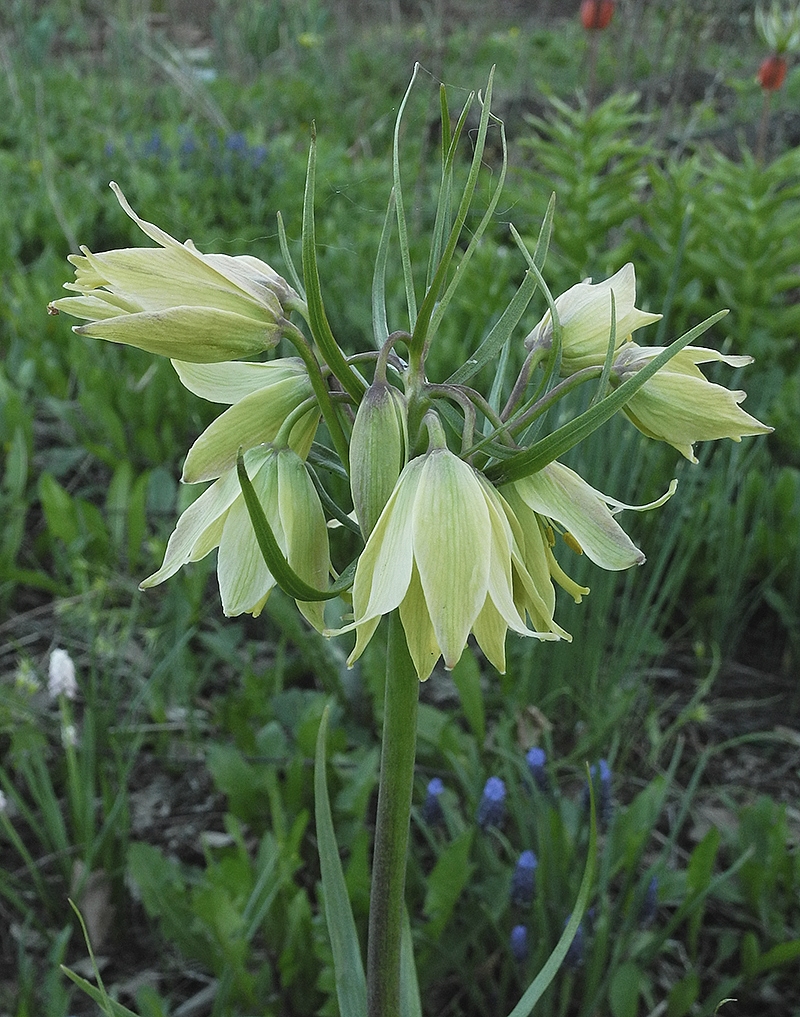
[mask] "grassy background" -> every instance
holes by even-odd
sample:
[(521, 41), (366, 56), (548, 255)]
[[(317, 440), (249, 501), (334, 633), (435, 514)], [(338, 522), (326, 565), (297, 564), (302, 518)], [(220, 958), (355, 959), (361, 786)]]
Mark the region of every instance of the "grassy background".
[[(570, 460), (589, 480), (623, 500), (649, 500), (678, 475), (679, 493), (664, 509), (628, 522), (648, 564), (619, 577), (573, 568), (593, 589), (583, 605), (559, 604), (559, 619), (576, 638), (571, 646), (509, 644), (509, 672), (500, 679), (466, 657), (452, 677), (438, 671), (422, 691), (418, 803), (408, 892), (427, 1014), (493, 1014), (511, 1007), (558, 935), (577, 891), (585, 849), (582, 761), (611, 760), (614, 797), (582, 963), (560, 973), (541, 1010), (561, 1014), (709, 1014), (723, 996), (738, 996), (740, 1013), (800, 1013), (792, 966), (800, 952), (797, 678), (800, 644), (800, 369), (798, 282), (800, 209), (796, 67), (772, 103), (766, 159), (754, 158), (762, 100), (753, 78), (762, 55), (749, 4), (621, 3), (599, 46), (597, 104), (585, 103), (587, 42), (574, 15), (555, 4), (501, 6), (488, 25), (471, 4), (391, 5), (383, 18), (368, 4), (215, 3), (193, 24), (182, 6), (120, 5), (111, 15), (79, 2), (10, 2), (0, 15), (0, 350), (0, 784), (8, 805), (0, 820), (0, 1014), (95, 1013), (56, 970), (63, 959), (87, 974), (84, 946), (65, 899), (79, 900), (108, 986), (140, 1014), (334, 1013), (329, 949), (320, 915), (308, 769), (323, 703), (335, 701), (331, 762), (335, 816), (359, 923), (365, 921), (382, 668), (379, 646), (347, 673), (342, 646), (310, 634), (278, 593), (259, 620), (221, 620), (211, 559), (144, 595), (135, 584), (156, 567), (184, 496), (176, 481), (185, 450), (214, 414), (177, 384), (169, 363), (77, 337), (43, 310), (70, 275), (64, 256), (83, 242), (96, 251), (140, 242), (106, 186), (115, 178), (140, 214), (202, 250), (254, 254), (281, 268), (274, 214), (280, 209), (296, 251), (310, 120), (319, 132), (317, 224), (325, 299), (336, 335), (352, 351), (370, 345), (369, 280), (391, 180), (388, 156), (396, 107), (417, 60), (424, 75), (405, 122), (403, 168), (415, 252), (422, 265), (435, 202), (438, 83), (444, 80), (454, 112), (497, 63), (496, 109), (509, 131), (511, 172), (497, 216), (446, 319), (430, 373), (441, 378), (480, 341), (518, 285), (524, 269), (509, 238), (508, 221), (534, 239), (551, 191), (558, 193), (555, 232), (545, 277), (556, 294), (588, 274), (600, 279), (633, 259), (642, 307), (664, 311), (660, 337), (668, 340), (724, 305), (732, 310), (708, 343), (757, 358), (744, 372), (720, 371), (721, 382), (748, 389), (747, 410), (777, 427), (774, 436), (704, 449), (695, 468), (615, 421)], [(78, 666), (79, 699), (53, 703), (45, 693), (48, 653), (66, 646)], [(539, 856), (536, 901), (525, 911), (508, 899), (515, 858), (526, 848)], [(500, 828), (478, 830), (474, 816), (488, 775), (507, 781), (507, 816)], [(427, 823), (422, 806), (429, 777), (444, 779), (443, 822)], [(533, 743), (547, 748), (547, 791), (531, 780), (523, 755)], [(528, 925), (532, 953), (521, 965), (507, 947), (513, 924)], [(645, 926), (641, 911), (653, 875), (658, 879), (657, 915)], [(499, 165), (499, 137), (487, 157), (484, 203)], [(389, 313), (401, 322), (402, 290), (395, 270)]]

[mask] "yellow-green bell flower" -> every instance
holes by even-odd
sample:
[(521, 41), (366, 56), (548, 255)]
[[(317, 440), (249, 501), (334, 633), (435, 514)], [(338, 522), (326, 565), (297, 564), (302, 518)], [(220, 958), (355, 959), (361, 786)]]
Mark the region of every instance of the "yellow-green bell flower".
[[(712, 349), (687, 346), (677, 354), (636, 392), (623, 408), (623, 412), (640, 431), (649, 437), (667, 442), (693, 463), (697, 462), (693, 449), (694, 442), (728, 437), (738, 442), (742, 436), (770, 433), (773, 429), (757, 420), (739, 407), (747, 394), (709, 382), (697, 365), (703, 363), (720, 361), (736, 368), (752, 362), (752, 357), (724, 355)], [(630, 342), (619, 351), (613, 367), (615, 380), (621, 383), (646, 365), (662, 351), (662, 347), (642, 347)]]
[(664, 496), (646, 505), (629, 505), (616, 500), (592, 487), (573, 470), (556, 461), (531, 475), (504, 486), (502, 492), (523, 532), (524, 563), (529, 574), (534, 577), (538, 594), (543, 596), (548, 610), (553, 614), (555, 593), (550, 578), (570, 594), (577, 604), (590, 591), (570, 578), (559, 565), (551, 549), (555, 541), (554, 526), (560, 528), (565, 542), (573, 551), (586, 554), (591, 561), (606, 570), (617, 571), (645, 563), (645, 557), (613, 517), (624, 509), (645, 511), (662, 506), (674, 493), (678, 483), (674, 480)]
[[(169, 540), (162, 567), (141, 584), (142, 589), (153, 587), (170, 578), (185, 564), (202, 559), (215, 548), (219, 548), (217, 571), (223, 610), (228, 617), (248, 613), (258, 616), (276, 583), (261, 554), (234, 468), (224, 473), (182, 513)], [(247, 451), (244, 456), (246, 469), (279, 545), (293, 570), (308, 584), (320, 590), (327, 585), (330, 572), (328, 535), (324, 513), (316, 490), (300, 457), (290, 449), (264, 445)], [(323, 629), (323, 604), (298, 602), (298, 608), (319, 631)]]
[[(232, 362), (201, 364), (171, 361), (185, 388), (204, 399), (230, 405), (195, 441), (184, 463), (182, 480), (189, 484), (215, 479), (235, 466), (238, 450), (251, 448), (274, 440), (287, 417), (314, 395), (311, 383), (301, 358), (287, 358), (264, 362)], [(288, 443), (301, 458), (305, 459), (313, 441), (319, 419), (319, 410), (313, 403), (308, 412), (299, 419), (291, 430)]]
[(579, 474), (555, 460), (539, 471), (503, 487), (502, 493), (514, 507), (519, 518), (517, 499), (523, 502), (528, 509), (564, 528), (568, 545), (586, 555), (593, 562), (605, 570), (617, 571), (645, 563), (645, 555), (633, 543), (616, 520), (614, 516), (624, 509), (636, 511), (646, 511), (662, 506), (675, 491), (676, 481), (662, 498), (644, 505), (629, 505), (614, 499), (589, 485)]
[(184, 245), (156, 226), (137, 217), (116, 183), (111, 185), (123, 209), (159, 247), (123, 249), (96, 254), (82, 246), (82, 255), (69, 255), (69, 260), (75, 267), (75, 281), (64, 286), (81, 295), (57, 299), (48, 306), (52, 314), (62, 311), (91, 322), (73, 329), (77, 334), (100, 338), (188, 362), (211, 363), (252, 356), (274, 347), (280, 340), (289, 307), (301, 303), (297, 293), (270, 266), (254, 257), (201, 254), (189, 239)]
[(356, 630), (356, 643), (347, 663), (353, 665), (375, 632), (381, 618), (398, 607), (409, 650), (420, 681), (427, 679), (440, 655), (449, 670), (458, 662), (471, 631), (489, 660), (502, 672), (505, 666), (505, 638), (508, 628), (522, 635), (554, 640), (562, 635), (551, 621), (546, 631), (531, 631), (514, 603), (514, 584), (523, 581), (521, 559), (502, 499), (478, 473), (446, 448), (436, 448), (406, 465), (369, 538), (357, 566), (352, 594), (355, 621), (338, 632)]
[[(635, 307), (636, 287), (634, 266), (628, 262), (612, 277), (594, 285), (588, 280), (575, 285), (555, 299), (555, 305), (562, 330), (562, 351), (561, 374), (566, 377), (586, 367), (600, 366), (604, 363), (611, 335), (611, 294), (613, 290), (615, 305), (615, 348), (622, 346), (635, 330), (659, 320), (661, 315), (643, 311)], [(550, 349), (554, 329), (549, 309), (525, 340), (528, 350), (537, 346)]]

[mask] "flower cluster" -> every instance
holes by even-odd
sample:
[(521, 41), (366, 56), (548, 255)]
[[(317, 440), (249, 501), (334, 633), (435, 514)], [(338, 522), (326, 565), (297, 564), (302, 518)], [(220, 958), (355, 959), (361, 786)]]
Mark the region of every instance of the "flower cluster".
[[(496, 774), (487, 778), (471, 820), (483, 836), (476, 844), (475, 884), (484, 880), (488, 893), (495, 894), (499, 882), (508, 887), (504, 905), (497, 905), (494, 917), (504, 919), (508, 932), (508, 947), (515, 962), (524, 966), (536, 948), (548, 949), (570, 921), (574, 890), (585, 862), (586, 833), (589, 822), (590, 787), (587, 780), (577, 795), (564, 793), (552, 775), (545, 750), (536, 745), (526, 752), (520, 791), (515, 804), (509, 807), (511, 784)], [(636, 865), (626, 876), (628, 887), (620, 894), (598, 890), (579, 924), (563, 961), (563, 969), (574, 973), (584, 966), (600, 921), (607, 929), (611, 914), (625, 914), (631, 935), (647, 931), (658, 921), (660, 880), (653, 867), (638, 874)], [(615, 807), (612, 770), (607, 759), (601, 758), (590, 767), (601, 853), (608, 856), (603, 864), (618, 874), (631, 864), (634, 843), (640, 846), (642, 831), (636, 820), (637, 812)], [(456, 797), (439, 776), (428, 782), (418, 817), (436, 834), (435, 841), (444, 847), (449, 837), (459, 836), (469, 817), (459, 817)], [(520, 837), (525, 846), (515, 854), (514, 839)], [(442, 812), (441, 799), (449, 794), (447, 815)], [(471, 893), (483, 892), (473, 884)]]
[[(551, 775), (546, 752), (537, 744), (526, 753), (525, 764), (518, 767), (523, 772), (521, 793), (516, 797), (510, 784), (495, 774), (486, 780), (472, 820), (492, 848), (489, 855), (479, 847), (481, 860), (476, 867), (492, 888), (504, 880), (508, 888), (504, 906), (496, 914), (504, 916), (508, 929), (508, 947), (515, 962), (523, 966), (530, 958), (533, 943), (541, 948), (543, 935), (559, 937), (570, 918), (560, 884), (565, 868), (576, 881), (583, 863), (584, 836), (590, 821), (590, 785), (587, 781), (575, 797), (563, 792)], [(582, 966), (591, 947), (600, 914), (607, 923), (610, 912), (630, 915), (636, 930), (648, 930), (657, 922), (659, 909), (659, 879), (652, 869), (637, 876), (634, 888), (617, 901), (601, 891), (583, 916), (563, 961), (564, 969), (574, 971)], [(612, 771), (607, 759), (601, 759), (590, 767), (599, 833), (608, 835), (601, 840), (601, 851), (609, 853), (609, 869), (632, 864), (623, 831), (609, 832), (616, 815)], [(457, 816), (457, 801), (438, 776), (428, 782), (419, 817), (432, 831), (437, 828), (436, 841), (443, 845), (449, 836), (456, 836), (468, 819)], [(514, 855), (510, 831), (520, 834), (526, 846)], [(545, 934), (542, 923), (546, 913), (556, 918)], [(446, 793), (449, 797), (446, 818), (441, 808), (441, 799)], [(624, 832), (625, 809), (619, 810)], [(486, 862), (497, 867), (488, 872)]]
[[(502, 409), (465, 383), (474, 372), (471, 359), (444, 384), (429, 383), (424, 364), (430, 340), (419, 325), (387, 335), (379, 349), (349, 360), (330, 332), (311, 271), (312, 301), (257, 257), (205, 254), (138, 217), (115, 184), (111, 184), (124, 211), (157, 246), (70, 256), (76, 278), (49, 308), (85, 319), (77, 334), (135, 346), (170, 358), (181, 383), (199, 397), (227, 407), (188, 450), (181, 479), (187, 484), (211, 483), (179, 518), (160, 568), (141, 584), (150, 588), (218, 547), (218, 577), (224, 613), (259, 613), (275, 584), (283, 585), (312, 625), (328, 634), (356, 633), (348, 664), (356, 663), (385, 615), (398, 610), (417, 677), (427, 679), (439, 659), (454, 668), (472, 634), (487, 660), (503, 672), (507, 631), (546, 641), (572, 638), (556, 621), (556, 585), (578, 602), (590, 591), (567, 575), (562, 555), (584, 554), (602, 569), (622, 571), (646, 559), (617, 521), (619, 511), (655, 509), (674, 492), (646, 505), (625, 505), (591, 486), (558, 458), (576, 440), (530, 443), (526, 436), (557, 399), (584, 382), (599, 382), (605, 393), (599, 407), (624, 394), (606, 415), (619, 410), (645, 435), (670, 444), (693, 462), (695, 441), (763, 433), (770, 429), (739, 408), (744, 395), (708, 382), (697, 365), (716, 360), (738, 368), (750, 360), (682, 343), (679, 352), (637, 345), (631, 335), (660, 316), (637, 308), (633, 265), (601, 283), (581, 282), (557, 298), (517, 349), (524, 364)], [(358, 533), (364, 544), (353, 571), (336, 580), (329, 545), (332, 521)], [(329, 447), (316, 447), (315, 463), (337, 461), (349, 479), (352, 505), (337, 505), (308, 461), (320, 430)], [(324, 602), (340, 594), (352, 599), (352, 614), (339, 629), (328, 628)], [(282, 341), (292, 344), (297, 355), (262, 359)]]

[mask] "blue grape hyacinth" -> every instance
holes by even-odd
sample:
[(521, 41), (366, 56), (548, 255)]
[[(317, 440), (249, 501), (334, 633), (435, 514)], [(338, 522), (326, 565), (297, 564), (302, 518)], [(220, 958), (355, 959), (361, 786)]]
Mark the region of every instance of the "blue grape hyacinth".
[(494, 776), (487, 779), (478, 808), (477, 823), (482, 830), (491, 826), (500, 827), (505, 819), (505, 807), (506, 789), (504, 781), (500, 778)]

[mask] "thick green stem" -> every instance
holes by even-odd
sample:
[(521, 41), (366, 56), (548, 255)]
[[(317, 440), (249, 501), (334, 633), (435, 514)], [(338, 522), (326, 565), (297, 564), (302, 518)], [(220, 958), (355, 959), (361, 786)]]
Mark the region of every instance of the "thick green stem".
[(367, 972), (368, 1017), (396, 1017), (400, 1012), (400, 950), (404, 900), (405, 878), (416, 743), (416, 724), (419, 683), (407, 646), (399, 614), (396, 610), (389, 618), (388, 646), (383, 736), (370, 903)]

